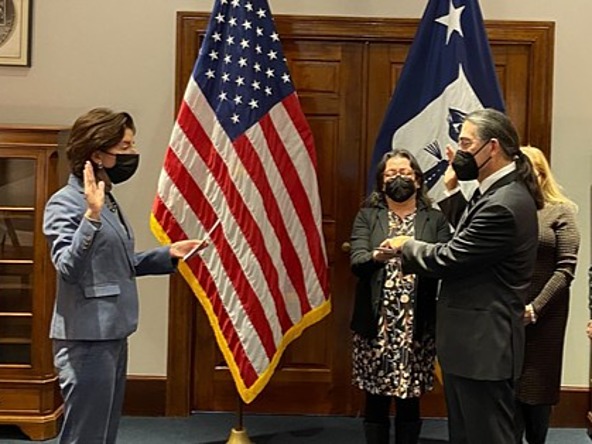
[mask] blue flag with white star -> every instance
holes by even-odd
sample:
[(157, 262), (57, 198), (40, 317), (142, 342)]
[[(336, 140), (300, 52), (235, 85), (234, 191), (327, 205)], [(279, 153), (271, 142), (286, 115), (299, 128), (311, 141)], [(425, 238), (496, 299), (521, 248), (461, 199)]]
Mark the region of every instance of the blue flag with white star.
[(375, 145), (368, 181), (370, 192), (375, 180), (376, 166), (385, 153), (394, 148), (405, 148), (415, 155), (424, 171), (426, 184), (430, 190), (430, 195), (437, 201), (442, 198), (443, 187), (441, 179), (448, 164), (444, 148), (449, 144), (456, 148), (461, 125), (465, 115), (477, 109), (492, 108), (504, 111), (504, 105), (497, 79), (479, 5), (477, 0), (430, 0), (425, 10), (388, 108)]

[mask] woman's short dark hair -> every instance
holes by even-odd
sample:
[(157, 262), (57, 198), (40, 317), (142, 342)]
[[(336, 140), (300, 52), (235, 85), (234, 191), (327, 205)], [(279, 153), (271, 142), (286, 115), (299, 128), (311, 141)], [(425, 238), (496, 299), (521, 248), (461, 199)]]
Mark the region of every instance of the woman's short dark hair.
[(72, 174), (82, 178), (83, 171), (86, 161), (90, 160), (93, 153), (97, 151), (104, 151), (120, 143), (124, 136), (126, 129), (130, 129), (135, 133), (136, 129), (131, 115), (125, 112), (115, 112), (106, 108), (95, 108), (78, 118), (71, 129), (66, 149), (66, 152)]
[(419, 163), (413, 154), (405, 149), (397, 148), (386, 153), (381, 159), (376, 168), (375, 185), (374, 190), (365, 202), (372, 207), (385, 202), (384, 190), (384, 173), (388, 160), (395, 157), (404, 158), (408, 160), (412, 169), (414, 172), (416, 180), (419, 186), (416, 197), (418, 202), (420, 202), (427, 206), (431, 206), (431, 200), (428, 195), (424, 180), (424, 175)]

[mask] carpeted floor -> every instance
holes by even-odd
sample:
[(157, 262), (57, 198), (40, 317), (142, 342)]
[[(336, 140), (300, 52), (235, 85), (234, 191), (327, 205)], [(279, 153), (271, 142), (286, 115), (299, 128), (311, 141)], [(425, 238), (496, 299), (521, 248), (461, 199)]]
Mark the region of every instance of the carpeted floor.
[[(251, 441), (255, 444), (357, 444), (364, 443), (361, 419), (346, 417), (310, 416), (287, 416), (249, 415), (244, 418), (244, 425)], [(223, 444), (227, 442), (231, 430), (236, 424), (235, 415), (228, 413), (209, 413), (199, 412), (187, 418), (179, 418), (123, 417), (117, 444)], [(592, 444), (584, 429), (551, 429), (546, 444)], [(438, 444), (447, 443), (446, 421), (439, 419), (424, 420), (421, 437), (421, 444)], [(7, 426), (0, 426), (0, 444), (22, 444), (28, 441), (18, 428)], [(58, 439), (43, 441), (48, 444), (57, 444)]]

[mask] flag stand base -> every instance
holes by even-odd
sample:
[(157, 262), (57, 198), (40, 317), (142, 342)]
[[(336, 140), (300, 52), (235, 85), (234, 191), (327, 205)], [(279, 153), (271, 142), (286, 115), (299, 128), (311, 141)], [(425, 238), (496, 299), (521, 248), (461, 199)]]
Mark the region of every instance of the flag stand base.
[(246, 430), (243, 426), (243, 402), (239, 394), (237, 397), (238, 402), (237, 417), (238, 421), (238, 425), (232, 429), (228, 440), (226, 444), (253, 444), (249, 438), (247, 434)]
[(230, 436), (227, 442), (227, 444), (253, 444), (251, 440), (249, 438), (245, 429), (237, 430), (234, 427), (231, 431)]

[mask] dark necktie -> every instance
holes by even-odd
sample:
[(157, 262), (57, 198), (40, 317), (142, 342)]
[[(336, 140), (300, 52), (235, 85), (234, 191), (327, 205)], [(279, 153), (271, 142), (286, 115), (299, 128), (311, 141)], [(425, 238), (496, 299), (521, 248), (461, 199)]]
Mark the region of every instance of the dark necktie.
[(468, 203), (467, 208), (467, 210), (470, 210), (476, 203), (480, 198), (481, 196), (481, 192), (479, 188), (477, 188), (474, 192), (471, 198)]

